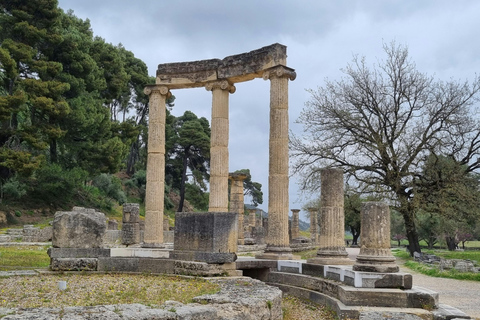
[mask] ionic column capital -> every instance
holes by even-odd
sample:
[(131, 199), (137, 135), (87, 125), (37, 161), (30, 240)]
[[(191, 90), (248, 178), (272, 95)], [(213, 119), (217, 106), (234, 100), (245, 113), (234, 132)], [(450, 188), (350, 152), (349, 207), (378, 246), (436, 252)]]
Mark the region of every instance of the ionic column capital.
[(149, 96), (154, 93), (158, 93), (159, 94), (167, 97), (168, 99), (171, 95), (171, 92), (170, 92), (168, 87), (166, 86), (154, 85), (149, 85), (144, 88), (144, 93)]
[(288, 67), (280, 65), (274, 67), (267, 70), (263, 73), (263, 78), (264, 80), (268, 80), (274, 78), (280, 78), (285, 77), (292, 81), (296, 79), (296, 72), (292, 69)]
[(216, 81), (213, 81), (206, 84), (205, 87), (207, 91), (212, 91), (215, 89), (219, 89), (228, 91), (228, 92), (233, 94), (236, 90), (236, 87), (227, 80), (220, 80)]

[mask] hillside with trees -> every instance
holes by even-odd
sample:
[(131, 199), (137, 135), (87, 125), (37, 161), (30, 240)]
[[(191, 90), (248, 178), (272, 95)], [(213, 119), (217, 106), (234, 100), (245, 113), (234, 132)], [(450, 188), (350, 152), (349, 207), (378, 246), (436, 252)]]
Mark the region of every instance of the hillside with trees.
[[(142, 92), (145, 86), (156, 80), (149, 76), (146, 64), (120, 44), (114, 45), (94, 34), (89, 21), (78, 18), (71, 11), (65, 12), (59, 8), (56, 0), (14, 0), (3, 2), (0, 7), (0, 211), (7, 212), (11, 223), (23, 213), (50, 215), (57, 210), (80, 206), (94, 207), (108, 213), (114, 213), (119, 205), (127, 201), (142, 202), (145, 194), (148, 127), (148, 97)], [(175, 97), (171, 97), (167, 104), (166, 149), (166, 212), (183, 211), (185, 202), (190, 210), (208, 210), (208, 196), (210, 127), (208, 120), (188, 111), (178, 117), (172, 114)]]

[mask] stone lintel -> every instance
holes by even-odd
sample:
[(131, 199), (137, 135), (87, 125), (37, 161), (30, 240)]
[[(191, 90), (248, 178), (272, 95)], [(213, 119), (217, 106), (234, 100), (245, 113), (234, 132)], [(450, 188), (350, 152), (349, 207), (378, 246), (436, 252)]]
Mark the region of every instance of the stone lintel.
[(156, 85), (165, 85), (172, 89), (191, 88), (204, 86), (208, 82), (223, 79), (227, 79), (233, 83), (248, 81), (257, 78), (263, 77), (264, 71), (280, 65), (286, 65), (286, 46), (277, 43), (245, 53), (229, 56), (222, 59), (212, 59), (188, 62), (183, 62), (159, 64), (156, 75)]

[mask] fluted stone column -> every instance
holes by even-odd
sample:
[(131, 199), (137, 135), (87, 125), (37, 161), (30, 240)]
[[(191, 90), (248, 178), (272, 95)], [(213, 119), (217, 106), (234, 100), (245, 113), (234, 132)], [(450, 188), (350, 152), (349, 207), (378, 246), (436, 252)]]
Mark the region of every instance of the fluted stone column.
[(242, 173), (230, 173), (228, 178), (232, 181), (231, 185), (230, 200), (230, 212), (238, 213), (238, 245), (244, 245), (244, 210), (244, 191), (243, 182), (247, 177), (247, 175)]
[(169, 89), (165, 86), (155, 85), (151, 85), (146, 87), (144, 91), (149, 97), (149, 112), (148, 147), (146, 183), (145, 208), (146, 212), (145, 217), (145, 224), (144, 241), (143, 246), (148, 247), (163, 247), (163, 225), (164, 203), (165, 165), (165, 130), (166, 108), (166, 100), (170, 94)]
[(229, 93), (235, 93), (235, 87), (225, 80), (211, 82), (206, 85), (206, 89), (212, 92), (212, 110), (211, 133), (210, 162), (210, 185), (209, 208), (209, 212), (228, 212), (228, 175), (229, 153), (228, 149), (229, 133)]
[(390, 273), (399, 271), (395, 258), (392, 254), (390, 249), (391, 245), (390, 240), (390, 210), (387, 204), (380, 202), (366, 202), (362, 204), (361, 213), (361, 247), (360, 252), (353, 267), (354, 271), (381, 272)]
[(348, 259), (348, 254), (345, 249), (344, 222), (344, 198), (343, 175), (343, 170), (339, 169), (321, 169), (321, 198), (320, 221), (320, 242), (316, 257), (306, 261), (310, 263), (328, 265), (349, 265), (354, 264), (352, 260)]
[(310, 207), (312, 208), (308, 208), (308, 210), (310, 214), (310, 226), (311, 240), (312, 244), (316, 245), (319, 241), (319, 235), (318, 237), (319, 231), (317, 228), (318, 224), (318, 209), (314, 207)]
[(253, 228), (251, 227), (256, 227), (256, 209), (249, 209), (249, 213), (248, 220), (249, 229)]
[(291, 209), (292, 213), (292, 228), (291, 235), (292, 239), (296, 239), (299, 238), (299, 215), (300, 209)]
[(270, 79), (270, 127), (269, 150), (269, 176), (268, 197), (269, 201), (268, 210), (269, 217), (268, 228), (268, 234), (266, 238), (267, 246), (264, 254), (257, 256), (257, 258), (272, 259), (292, 259), (291, 249), (289, 243), (288, 224), (289, 206), (289, 178), (288, 171), (289, 163), (288, 144), (289, 140), (288, 119), (288, 80), (294, 80), (296, 76), (295, 72), (291, 69), (284, 66), (276, 66), (264, 72), (263, 77), (266, 80)]

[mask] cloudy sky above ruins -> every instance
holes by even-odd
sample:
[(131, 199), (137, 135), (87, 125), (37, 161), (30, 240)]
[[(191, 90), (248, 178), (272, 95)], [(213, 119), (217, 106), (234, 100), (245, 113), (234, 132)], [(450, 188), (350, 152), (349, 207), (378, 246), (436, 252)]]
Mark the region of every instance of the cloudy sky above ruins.
[[(260, 1), (190, 0), (161, 1), (156, 0), (59, 0), (60, 7), (66, 11), (71, 8), (76, 16), (90, 20), (94, 34), (114, 44), (121, 43), (147, 64), (150, 76), (155, 74), (157, 64), (219, 58), (250, 51), (274, 43), (287, 45), (288, 66), (297, 70), (297, 79), (289, 84), (290, 128), (300, 135), (303, 127), (295, 122), (309, 97), (306, 89), (314, 89), (324, 84), (325, 77), (331, 80), (341, 78), (341, 69), (351, 61), (354, 54), (364, 56), (373, 63), (384, 58), (382, 44), (393, 41), (408, 46), (411, 59), (415, 61), (419, 70), (441, 79), (472, 79), (480, 70), (480, 43), (478, 39), (480, 0), (425, 0), (421, 1), (407, 0), (376, 1), (372, 0), (342, 0), (338, 1), (318, 0), (300, 1), (264, 0)], [(263, 183), (264, 203), (260, 207), (267, 211), (268, 192), (269, 81), (258, 79), (236, 85), (237, 90), (230, 98), (230, 171), (249, 167), (253, 180)], [(175, 90), (176, 102), (172, 113), (178, 117), (187, 109), (210, 120), (211, 92), (201, 89)], [(312, 196), (299, 194), (295, 176), (290, 183), (290, 208), (300, 208)]]

